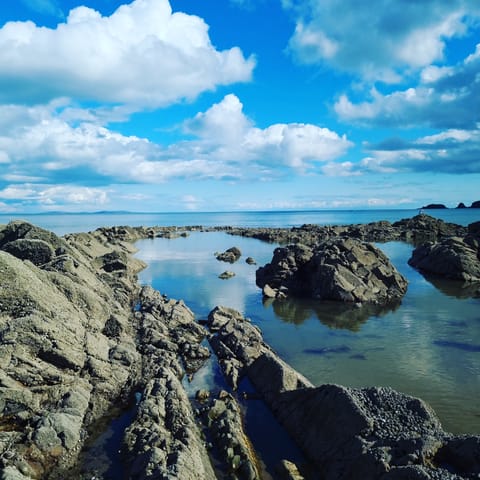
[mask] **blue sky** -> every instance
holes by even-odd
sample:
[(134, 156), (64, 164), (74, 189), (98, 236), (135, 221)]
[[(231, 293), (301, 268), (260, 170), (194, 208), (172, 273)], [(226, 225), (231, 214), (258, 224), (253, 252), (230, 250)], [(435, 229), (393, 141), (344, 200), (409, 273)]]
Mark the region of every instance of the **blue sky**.
[(415, 208), (433, 201), (452, 207), (480, 199), (480, 4), (477, 0), (370, 0), (224, 0), (220, 1), (178, 0), (15, 0), (0, 4), (0, 212), (86, 211), (111, 210), (143, 211), (396, 208)]

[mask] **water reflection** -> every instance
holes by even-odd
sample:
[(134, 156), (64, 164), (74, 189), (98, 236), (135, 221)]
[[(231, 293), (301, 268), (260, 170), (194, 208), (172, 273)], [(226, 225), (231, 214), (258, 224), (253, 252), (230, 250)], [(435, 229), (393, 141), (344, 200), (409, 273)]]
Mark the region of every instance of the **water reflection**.
[(465, 282), (458, 280), (452, 280), (429, 274), (423, 273), (424, 278), (445, 295), (459, 299), (476, 298), (480, 298), (480, 282)]
[(398, 309), (401, 304), (400, 300), (383, 305), (364, 304), (360, 305), (346, 304), (338, 302), (326, 301), (321, 302), (313, 300), (299, 299), (290, 299), (269, 299), (270, 301), (264, 301), (264, 306), (272, 306), (276, 316), (285, 322), (299, 325), (315, 315), (321, 323), (333, 329), (345, 329), (354, 332), (359, 331), (362, 325), (371, 317), (381, 317)]

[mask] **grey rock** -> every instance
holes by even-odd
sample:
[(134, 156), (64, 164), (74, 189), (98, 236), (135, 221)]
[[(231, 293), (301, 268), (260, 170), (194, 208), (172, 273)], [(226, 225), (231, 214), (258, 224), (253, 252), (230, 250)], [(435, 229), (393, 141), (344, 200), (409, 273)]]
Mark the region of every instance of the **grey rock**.
[(228, 249), (225, 252), (216, 254), (216, 256), (217, 260), (226, 262), (231, 263), (235, 263), (241, 256), (241, 250), (236, 247), (232, 247)]
[(235, 273), (230, 271), (225, 271), (219, 275), (219, 278), (224, 280), (229, 279), (235, 277)]
[(298, 244), (277, 248), (270, 263), (258, 269), (256, 276), (257, 285), (265, 290), (267, 284), (267, 296), (275, 295), (308, 297), (320, 300), (330, 300), (355, 303), (364, 302), (382, 304), (402, 297), (407, 290), (407, 282), (380, 250), (371, 244), (357, 240), (340, 238), (322, 242), (312, 248), (302, 244)]

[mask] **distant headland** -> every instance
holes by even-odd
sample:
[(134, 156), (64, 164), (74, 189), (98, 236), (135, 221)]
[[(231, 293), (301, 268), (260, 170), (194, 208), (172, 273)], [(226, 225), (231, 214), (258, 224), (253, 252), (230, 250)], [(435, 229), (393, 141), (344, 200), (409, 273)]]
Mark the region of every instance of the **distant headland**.
[[(459, 209), (470, 208), (480, 208), (480, 201), (473, 201), (470, 207), (468, 207), (462, 202), (459, 203), (455, 208)], [(433, 203), (425, 206), (421, 207), (421, 209), (445, 209), (450, 208), (442, 204)]]

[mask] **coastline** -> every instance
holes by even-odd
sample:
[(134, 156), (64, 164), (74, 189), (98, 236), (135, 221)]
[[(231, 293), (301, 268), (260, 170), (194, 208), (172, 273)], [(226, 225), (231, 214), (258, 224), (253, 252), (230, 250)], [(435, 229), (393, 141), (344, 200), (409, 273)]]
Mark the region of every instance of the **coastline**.
[[(220, 422), (231, 430), (218, 433), (218, 439), (239, 438), (245, 441), (224, 446), (219, 439), (218, 456), (224, 450), (222, 470), (236, 472), (244, 465), (240, 478), (259, 478), (260, 469), (244, 432), (234, 392), (218, 392), (214, 400), (206, 392), (198, 397), (199, 405), (193, 408), (178, 379), (195, 371), (209, 355), (202, 343), (205, 337), (218, 338), (219, 334), (198, 325), (188, 307), (181, 301), (168, 300), (149, 288), (140, 289), (135, 276), (143, 266), (134, 256), (134, 241), (164, 234), (178, 234), (176, 227), (114, 227), (83, 234), (68, 235), (63, 239), (37, 230), (37, 240), (53, 245), (50, 261), (36, 266), (2, 253), (2, 260), (15, 277), (56, 287), (44, 292), (50, 303), (60, 302), (58, 287), (68, 300), (64, 307), (79, 320), (68, 342), (62, 340), (61, 333), (53, 328), (45, 333), (47, 342), (39, 345), (27, 336), (24, 345), (34, 357), (41, 351), (42, 368), (35, 379), (23, 377), (23, 382), (33, 381), (34, 389), (31, 400), (15, 378), (15, 369), (2, 369), (2, 393), (11, 402), (9, 415), (2, 418), (3, 478), (61, 478), (73, 465), (85, 439), (86, 427), (102, 417), (111, 407), (127, 403), (134, 392), (141, 392), (136, 418), (127, 432), (125, 451), (131, 478), (153, 478), (154, 472), (176, 472), (179, 478), (198, 478), (198, 472), (204, 471), (202, 478), (222, 478), (212, 470), (200, 431)], [(417, 242), (466, 233), (460, 226), (434, 229), (430, 222), (423, 228), (408, 222), (397, 227), (387, 222), (360, 226), (319, 227), (309, 226), (293, 229), (236, 229), (229, 227), (186, 227), (179, 230), (225, 231), (233, 235), (251, 235), (266, 241), (315, 243), (320, 236), (347, 236), (369, 241), (380, 241), (392, 238)], [(259, 332), (251, 330), (242, 318), (232, 313), (233, 318), (217, 329), (240, 335), (247, 328), (248, 345), (254, 339), (254, 353), (238, 351), (222, 342), (234, 354), (225, 357), (233, 367), (223, 368), (227, 372), (247, 373), (258, 386), (273, 378), (283, 379), (276, 387), (260, 393), (280, 418), (285, 417), (283, 402), (279, 402), (280, 393), (307, 389), (313, 392), (311, 385), (277, 357), (263, 341)], [(454, 465), (456, 451), (464, 449), (464, 444), (478, 442), (478, 437), (472, 436), (462, 439), (443, 432), (434, 415), (426, 406), (414, 402), (414, 409), (421, 408), (423, 420), (434, 426), (429, 430), (420, 430), (410, 438), (422, 439), (422, 446), (414, 445), (411, 452), (402, 444), (405, 460), (398, 464), (383, 460), (387, 470), (378, 470), (372, 478), (379, 478), (391, 471), (395, 478), (412, 478), (400, 475), (421, 474), (430, 464), (447, 460)], [(17, 292), (30, 302), (14, 303), (20, 298), (10, 298), (11, 303), (1, 310), (12, 318), (28, 318), (39, 310), (53, 322), (61, 320), (42, 298), (32, 297), (27, 288)], [(20, 328), (15, 331), (2, 329), (2, 358), (12, 360), (22, 332)], [(300, 439), (296, 439), (318, 471), (324, 469)], [(52, 408), (39, 417), (38, 405), (46, 395)], [(81, 388), (69, 390), (67, 380), (81, 378)], [(157, 444), (153, 446), (144, 431), (155, 432)], [(264, 368), (278, 375), (261, 375), (262, 381), (254, 380)], [(351, 478), (341, 474), (323, 472), (327, 478)], [(373, 457), (361, 454), (356, 461), (371, 463)], [(478, 450), (473, 449), (474, 463), (471, 472), (478, 468)], [(79, 347), (74, 342), (80, 332), (86, 341)], [(365, 395), (345, 390), (346, 399)], [(285, 469), (295, 478), (295, 466), (284, 464)], [(399, 394), (393, 405), (398, 405), (407, 397)], [(176, 457), (175, 469), (166, 459)], [(169, 409), (165, 410), (165, 398), (170, 398)], [(191, 420), (204, 415), (206, 422)], [(465, 478), (457, 467), (456, 478)], [(395, 448), (391, 443), (377, 448)], [(365, 427), (348, 435), (356, 436)], [(222, 358), (218, 345), (215, 353)], [(60, 388), (53, 378), (60, 378)], [(17, 401), (17, 411), (11, 407)]]

